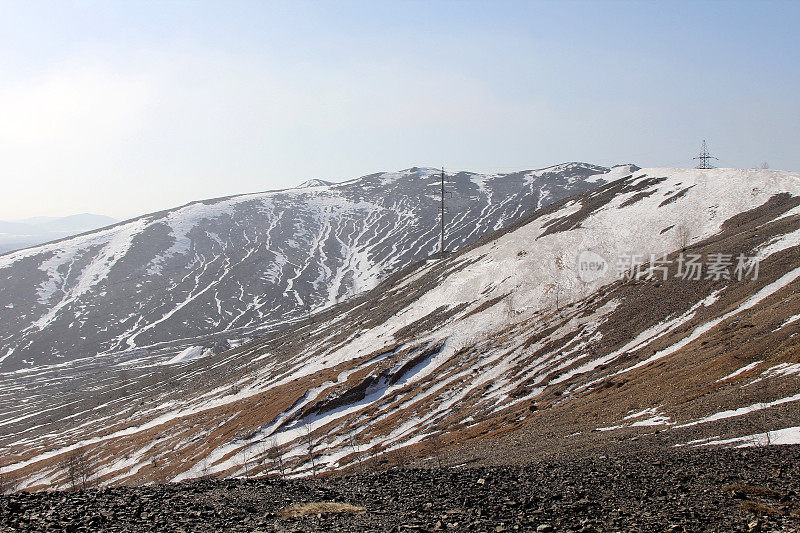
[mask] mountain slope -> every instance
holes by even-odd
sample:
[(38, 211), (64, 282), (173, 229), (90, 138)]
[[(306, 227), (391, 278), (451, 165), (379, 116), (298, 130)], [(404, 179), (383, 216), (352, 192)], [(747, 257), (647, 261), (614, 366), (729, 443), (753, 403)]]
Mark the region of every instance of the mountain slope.
[[(63, 459), (80, 449), (92, 467), (92, 480), (108, 484), (287, 471), (301, 475), (327, 470), (450, 454), (456, 461), (525, 462), (539, 454), (587, 450), (635, 438), (654, 446), (783, 443), (800, 441), (796, 421), (800, 411), (800, 350), (796, 340), (800, 323), (800, 175), (776, 171), (643, 169), (599, 188), (555, 204), (444, 259), (428, 261), (396, 273), (371, 292), (228, 352), (153, 370), (112, 358), (95, 374), (75, 370), (76, 380), (66, 381), (75, 366), (1, 377), (6, 470), (23, 487), (64, 486)], [(589, 251), (612, 265), (633, 254), (658, 259), (652, 274), (618, 280), (614, 267), (585, 275), (580, 261)], [(730, 260), (726, 276), (713, 267), (694, 280), (677, 270), (697, 253), (706, 264), (719, 254)], [(759, 270), (736, 273), (736, 257), (758, 257)], [(23, 388), (33, 399), (24, 406), (12, 402)]]
[[(224, 349), (252, 332), (333, 304), (372, 288), (389, 273), (438, 251), (439, 179), (437, 170), (412, 168), (401, 172), (375, 174), (333, 186), (318, 179), (299, 188), (196, 202), (176, 209), (148, 215), (70, 239), (0, 256), (0, 370), (9, 371), (37, 365), (58, 364), (100, 353), (146, 351), (168, 358), (196, 343), (212, 350)], [(463, 172), (447, 175), (447, 246), (451, 251), (505, 225), (529, 211), (631, 171), (629, 165), (612, 169), (574, 162), (536, 171), (486, 175)]]

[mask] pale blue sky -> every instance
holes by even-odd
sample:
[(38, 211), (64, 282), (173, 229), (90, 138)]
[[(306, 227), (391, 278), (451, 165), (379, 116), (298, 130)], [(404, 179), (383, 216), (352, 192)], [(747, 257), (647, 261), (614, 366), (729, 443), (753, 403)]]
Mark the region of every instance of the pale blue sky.
[(0, 0), (0, 174), (3, 180), (0, 220), (91, 211), (122, 218), (211, 197), (291, 186), (310, 178), (341, 180), (373, 172), (421, 165), (481, 171), (509, 171), (576, 160), (602, 164), (633, 162), (641, 166), (689, 166), (704, 137), (722, 166), (754, 167), (767, 160), (769, 167), (800, 171), (800, 37), (794, 34), (800, 22), (800, 2), (468, 2), (464, 1), (390, 2), (139, 2), (129, 1), (30, 2)]

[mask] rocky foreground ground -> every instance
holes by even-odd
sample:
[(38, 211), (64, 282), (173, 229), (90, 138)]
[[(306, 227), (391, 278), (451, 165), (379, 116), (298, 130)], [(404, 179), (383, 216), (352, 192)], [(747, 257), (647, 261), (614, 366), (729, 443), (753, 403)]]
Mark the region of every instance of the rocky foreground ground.
[(555, 459), (526, 466), (399, 469), (334, 478), (286, 480), (272, 478), (198, 481), (174, 484), (7, 495), (0, 499), (0, 528), (4, 531), (99, 531), (513, 531), (800, 531), (800, 446), (775, 446), (768, 448), (737, 450), (716, 449), (659, 451), (643, 449), (621, 455)]

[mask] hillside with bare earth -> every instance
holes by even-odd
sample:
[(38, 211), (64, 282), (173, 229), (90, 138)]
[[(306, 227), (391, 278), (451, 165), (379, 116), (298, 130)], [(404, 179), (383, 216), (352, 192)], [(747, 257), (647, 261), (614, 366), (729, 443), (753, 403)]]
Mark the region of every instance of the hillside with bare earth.
[[(315, 477), (337, 473), (381, 470), (392, 466), (525, 465), (535, 461), (589, 460), (639, 449), (677, 453), (740, 446), (788, 445), (800, 442), (800, 350), (797, 344), (800, 310), (800, 175), (778, 171), (641, 169), (581, 195), (562, 200), (449, 256), (420, 262), (389, 277), (374, 290), (223, 353), (167, 365), (143, 367), (121, 361), (73, 371), (69, 365), (45, 373), (4, 375), (3, 472), (14, 489), (66, 488), (76, 484), (76, 474), (91, 486), (116, 486), (207, 477)], [(30, 401), (13, 404), (11, 395), (25, 391)]]

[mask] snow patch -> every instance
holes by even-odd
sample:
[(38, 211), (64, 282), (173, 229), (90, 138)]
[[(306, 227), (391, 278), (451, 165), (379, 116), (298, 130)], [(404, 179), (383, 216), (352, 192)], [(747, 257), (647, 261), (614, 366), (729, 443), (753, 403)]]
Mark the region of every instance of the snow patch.
[(212, 350), (205, 349), (201, 346), (190, 346), (185, 349), (167, 361), (162, 363), (164, 365), (169, 365), (181, 363), (207, 356)]
[(696, 444), (700, 446), (733, 445), (740, 448), (749, 447), (761, 447), (769, 445), (793, 445), (800, 444), (800, 426), (794, 426), (776, 430), (739, 437), (721, 440), (709, 440), (704, 443)]
[(717, 383), (725, 381), (737, 376), (741, 374), (749, 371), (753, 369), (763, 362), (763, 360), (759, 360), (744, 366), (722, 378), (716, 380)]
[(763, 402), (740, 408), (718, 412), (708, 416), (692, 422), (686, 423), (676, 426), (676, 428), (680, 428), (689, 427), (746, 415), (750, 413), (766, 409), (775, 406), (793, 402), (800, 401), (800, 394), (796, 394), (792, 396), (770, 402)]
[(770, 242), (761, 247), (755, 251), (760, 261), (762, 261), (771, 255), (790, 248), (800, 246), (800, 229), (794, 231), (775, 238)]

